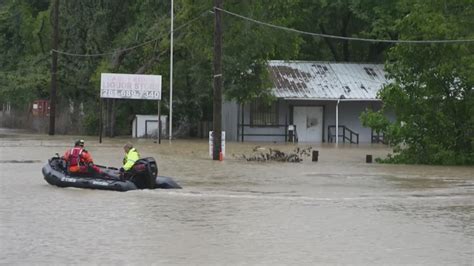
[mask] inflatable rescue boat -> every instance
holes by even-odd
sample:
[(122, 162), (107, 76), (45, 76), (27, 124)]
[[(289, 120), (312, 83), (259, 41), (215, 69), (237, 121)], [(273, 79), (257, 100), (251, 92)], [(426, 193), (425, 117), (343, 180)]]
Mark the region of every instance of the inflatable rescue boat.
[(96, 165), (101, 170), (101, 174), (70, 174), (67, 170), (67, 166), (66, 161), (57, 156), (48, 160), (48, 163), (42, 168), (42, 172), (46, 181), (50, 184), (60, 187), (71, 187), (95, 189), (125, 191), (140, 189), (154, 189), (158, 188), (165, 189), (180, 189), (181, 187), (172, 178), (163, 176), (158, 176), (158, 167), (156, 161), (151, 157), (141, 159), (137, 161), (133, 169), (123, 177), (117, 168)]

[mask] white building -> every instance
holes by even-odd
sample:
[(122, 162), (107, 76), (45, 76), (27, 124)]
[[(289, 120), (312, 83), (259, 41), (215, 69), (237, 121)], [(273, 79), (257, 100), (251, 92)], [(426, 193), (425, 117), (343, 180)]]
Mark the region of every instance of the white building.
[[(158, 130), (158, 122), (157, 115), (136, 115), (133, 121), (132, 128), (132, 138), (156, 138)], [(161, 126), (160, 124), (161, 130), (161, 138), (165, 137), (167, 133), (167, 115), (161, 115)]]
[(368, 143), (376, 141), (383, 136), (378, 136), (369, 128), (363, 127), (358, 116), (368, 108), (378, 111), (381, 107), (381, 101), (377, 97), (377, 92), (389, 83), (381, 64), (343, 63), (295, 61), (269, 61), (268, 66), (273, 87), (272, 91), (277, 99), (271, 106), (266, 106), (258, 101), (243, 106), (233, 102), (225, 102), (223, 108), (223, 128), (226, 132), (227, 140), (240, 141), (295, 141), (312, 143), (329, 142), (336, 142), (336, 123), (338, 127), (339, 142), (362, 143)]

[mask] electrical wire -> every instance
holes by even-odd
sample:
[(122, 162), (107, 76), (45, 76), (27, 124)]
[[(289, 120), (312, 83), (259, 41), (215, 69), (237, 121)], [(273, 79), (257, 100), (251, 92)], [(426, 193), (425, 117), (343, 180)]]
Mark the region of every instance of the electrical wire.
[[(273, 28), (301, 34), (325, 38), (344, 40), (377, 43), (388, 43), (421, 44), (429, 44), (452, 43), (470, 43), (474, 42), (474, 39), (441, 40), (398, 40), (380, 39), (376, 39), (353, 37), (349, 37), (317, 33), (309, 32), (286, 27), (272, 24), (254, 19), (217, 7), (213, 7), (213, 10), (205, 10), (197, 16), (184, 24), (176, 28), (172, 31), (168, 31), (166, 34), (171, 34), (172, 32), (176, 32), (187, 26), (206, 15), (213, 13), (214, 10), (218, 10), (238, 18), (258, 24)], [(56, 53), (69, 56), (84, 57), (95, 57), (113, 55), (118, 51), (126, 51), (133, 50), (159, 40), (164, 34), (160, 34), (157, 38), (129, 47), (121, 49), (118, 49), (114, 52), (87, 54), (83, 54), (71, 53), (54, 49), (51, 49), (51, 53), (55, 52)]]
[[(144, 42), (130, 47), (120, 49), (116, 49), (116, 51), (114, 52), (101, 53), (89, 54), (83, 54), (71, 53), (54, 49), (51, 49), (51, 53), (55, 52), (56, 53), (69, 56), (84, 57), (96, 57), (112, 55), (116, 54), (117, 51), (123, 52), (133, 50), (146, 45), (153, 42), (157, 41), (165, 35), (165, 33), (161, 33), (163, 34), (159, 34), (159, 37)], [(176, 27), (172, 32), (171, 30), (166, 33), (167, 36), (173, 32), (176, 32), (189, 25), (195, 21), (207, 15), (212, 13), (212, 11), (208, 10), (206, 10), (202, 12), (197, 16), (189, 21), (178, 27)]]
[(454, 40), (400, 40), (378, 39), (363, 38), (353, 37), (348, 37), (317, 33), (309, 32), (272, 24), (264, 22), (254, 19), (235, 13), (216, 7), (214, 7), (214, 10), (218, 10), (233, 16), (258, 24), (278, 29), (297, 33), (319, 37), (334, 39), (354, 41), (370, 42), (375, 43), (393, 43), (416, 44), (421, 44), (458, 43), (467, 43), (474, 42), (474, 39)]

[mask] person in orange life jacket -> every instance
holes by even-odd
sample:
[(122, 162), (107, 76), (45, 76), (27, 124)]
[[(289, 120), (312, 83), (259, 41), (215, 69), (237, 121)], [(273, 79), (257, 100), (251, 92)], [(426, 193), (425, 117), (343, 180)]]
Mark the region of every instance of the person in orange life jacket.
[(66, 152), (62, 158), (68, 163), (68, 171), (71, 173), (101, 173), (101, 171), (98, 167), (94, 165), (93, 160), (91, 155), (88, 151), (84, 149), (84, 140), (77, 140), (74, 147)]

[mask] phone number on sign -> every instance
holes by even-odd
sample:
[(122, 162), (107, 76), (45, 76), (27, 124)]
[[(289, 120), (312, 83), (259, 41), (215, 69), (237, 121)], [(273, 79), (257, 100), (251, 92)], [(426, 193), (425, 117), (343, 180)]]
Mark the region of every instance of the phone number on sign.
[(101, 90), (101, 97), (104, 98), (124, 98), (145, 99), (159, 99), (160, 97), (160, 92), (158, 91), (146, 90), (143, 91), (139, 90), (125, 89), (127, 90), (120, 89), (116, 90), (110, 89), (105, 89)]

